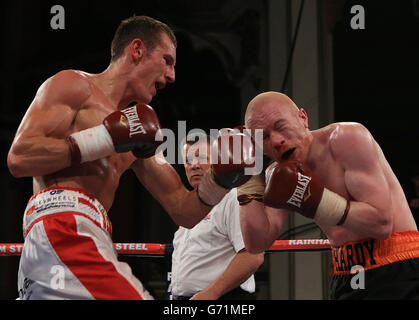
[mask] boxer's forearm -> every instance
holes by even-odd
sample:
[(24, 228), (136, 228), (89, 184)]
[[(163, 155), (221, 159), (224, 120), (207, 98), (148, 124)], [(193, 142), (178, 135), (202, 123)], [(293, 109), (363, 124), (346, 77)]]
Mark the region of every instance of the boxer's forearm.
[(359, 235), (365, 235), (363, 236), (379, 239), (386, 239), (392, 231), (392, 227), (393, 223), (391, 214), (385, 210), (380, 210), (365, 202), (351, 201), (350, 204), (350, 208), (346, 220), (342, 226), (348, 230), (355, 232)]
[(53, 173), (70, 166), (71, 164), (70, 152), (68, 144), (64, 139), (60, 139), (49, 137), (34, 137), (32, 138), (24, 138), (16, 139), (8, 155), (7, 163), (11, 174), (16, 177), (22, 177), (41, 176)]
[(178, 174), (171, 165), (158, 155), (147, 159), (139, 159), (134, 162), (132, 168), (140, 181), (147, 189), (156, 200), (160, 203), (176, 224), (187, 228), (191, 228), (204, 218), (213, 207), (204, 205), (199, 199), (196, 191), (188, 191), (182, 182)]
[(268, 249), (276, 239), (288, 215), (284, 212), (280, 214), (280, 210), (266, 207), (260, 201), (251, 201), (251, 202), (240, 207), (240, 214), (241, 228), (243, 237), (247, 251), (251, 253), (259, 253)]
[(167, 207), (168, 212), (172, 218), (177, 224), (186, 228), (192, 228), (204, 218), (211, 210), (213, 206), (204, 205), (199, 199), (197, 191), (189, 191), (184, 187), (179, 191), (179, 195), (177, 198), (177, 205)]

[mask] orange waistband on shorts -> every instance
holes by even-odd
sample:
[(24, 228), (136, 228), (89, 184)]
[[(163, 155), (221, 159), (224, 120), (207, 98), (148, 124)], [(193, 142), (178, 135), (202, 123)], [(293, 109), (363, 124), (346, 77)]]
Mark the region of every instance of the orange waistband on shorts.
[(349, 242), (342, 246), (332, 248), (332, 253), (333, 271), (335, 275), (340, 275), (351, 274), (351, 269), (355, 266), (359, 266), (366, 270), (376, 268), (396, 262), (415, 258), (419, 258), (419, 231), (411, 230), (394, 232), (386, 240), (371, 239)]

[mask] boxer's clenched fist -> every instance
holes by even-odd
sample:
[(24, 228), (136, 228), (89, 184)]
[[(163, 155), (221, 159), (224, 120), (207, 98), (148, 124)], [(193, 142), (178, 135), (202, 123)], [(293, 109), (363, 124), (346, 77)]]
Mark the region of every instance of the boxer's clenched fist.
[(137, 105), (118, 111), (112, 113), (106, 117), (101, 125), (78, 132), (72, 134), (67, 138), (70, 148), (73, 164), (82, 163), (103, 158), (108, 156), (115, 152), (122, 153), (132, 151), (136, 157), (146, 158), (152, 156), (157, 148), (162, 142), (155, 139), (156, 134), (161, 127), (157, 116), (153, 108), (144, 104), (137, 104)]
[(266, 173), (267, 177), (266, 187), (264, 197), (264, 204), (269, 207), (285, 209), (298, 212), (303, 215), (309, 218), (332, 225), (341, 225), (345, 220), (349, 210), (349, 201), (337, 194), (329, 190), (316, 178), (308, 167), (301, 163), (293, 161), (289, 161), (281, 163), (276, 163), (269, 168)]
[(212, 205), (217, 204), (228, 191), (245, 183), (253, 176), (246, 174), (246, 168), (251, 168), (255, 166), (255, 154), (254, 145), (250, 137), (244, 133), (239, 129), (224, 128), (219, 131), (219, 137), (211, 144), (211, 168), (204, 176), (198, 188), (198, 193), (201, 200), (207, 204)]
[(255, 164), (255, 156), (254, 145), (250, 137), (237, 128), (233, 129), (227, 128), (220, 129), (220, 134), (217, 140), (212, 145), (211, 154), (217, 156), (216, 161), (212, 164), (211, 168), (214, 176), (214, 180), (220, 185), (226, 188), (231, 188), (239, 186), (250, 180), (251, 175), (245, 175), (245, 168), (252, 168)]

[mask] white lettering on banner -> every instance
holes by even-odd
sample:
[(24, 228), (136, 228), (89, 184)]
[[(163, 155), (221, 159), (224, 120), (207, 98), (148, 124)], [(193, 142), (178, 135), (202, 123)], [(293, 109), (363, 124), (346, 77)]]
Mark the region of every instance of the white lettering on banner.
[(147, 251), (148, 249), (144, 243), (138, 243), (140, 244), (136, 244), (136, 250), (145, 250)]
[(22, 251), (23, 245), (11, 245), (9, 248), (9, 252), (12, 253), (21, 253)]
[(301, 206), (301, 204), (304, 198), (304, 195), (308, 185), (311, 180), (311, 177), (303, 175), (299, 172), (297, 172), (298, 177), (297, 178), (297, 185), (291, 198), (286, 202), (292, 205), (297, 206), (299, 209)]
[(328, 239), (301, 239), (297, 240), (289, 240), (289, 245), (314, 245), (319, 244), (321, 245), (330, 244)]
[(148, 248), (147, 248), (145, 243), (116, 243), (115, 246), (116, 250), (139, 250), (148, 251)]
[(0, 252), (5, 253), (6, 251), (6, 246), (0, 246)]
[(122, 109), (122, 113), (124, 113), (128, 120), (130, 133), (130, 137), (137, 134), (142, 133), (140, 134), (145, 134), (146, 132), (140, 120), (138, 115), (136, 106), (134, 106), (123, 110)]

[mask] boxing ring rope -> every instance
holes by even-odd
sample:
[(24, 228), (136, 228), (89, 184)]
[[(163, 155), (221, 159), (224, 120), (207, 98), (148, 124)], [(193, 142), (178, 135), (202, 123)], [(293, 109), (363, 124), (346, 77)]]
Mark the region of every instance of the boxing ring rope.
[[(276, 240), (270, 248), (265, 252), (290, 251), (314, 251), (331, 250), (330, 242), (326, 239), (293, 239), (291, 240)], [(162, 257), (165, 255), (166, 248), (170, 244), (146, 243), (114, 243), (114, 246), (118, 254), (123, 255), (151, 256)], [(23, 243), (0, 243), (0, 256), (20, 256), (23, 248)]]

